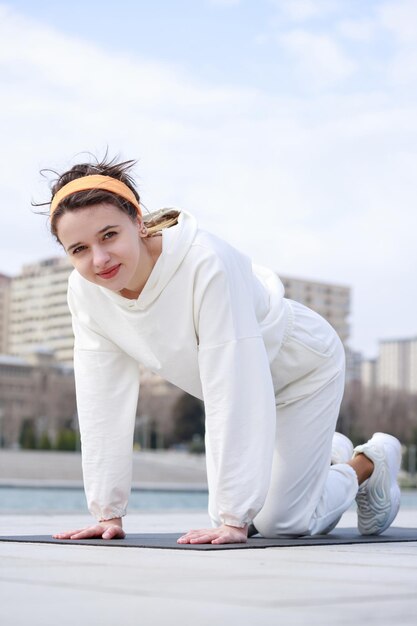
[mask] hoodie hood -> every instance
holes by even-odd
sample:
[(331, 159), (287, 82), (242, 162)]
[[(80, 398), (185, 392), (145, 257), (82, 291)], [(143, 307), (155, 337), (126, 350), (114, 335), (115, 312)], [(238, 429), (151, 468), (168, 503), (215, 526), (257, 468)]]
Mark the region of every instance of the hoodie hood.
[(179, 215), (177, 224), (168, 228), (162, 229), (162, 251), (155, 264), (142, 291), (136, 300), (129, 300), (114, 292), (104, 287), (99, 287), (107, 296), (124, 306), (128, 303), (134, 302), (136, 310), (144, 310), (152, 304), (164, 289), (178, 269), (189, 250), (193, 242), (198, 229), (197, 222), (193, 216), (185, 211), (181, 211)]

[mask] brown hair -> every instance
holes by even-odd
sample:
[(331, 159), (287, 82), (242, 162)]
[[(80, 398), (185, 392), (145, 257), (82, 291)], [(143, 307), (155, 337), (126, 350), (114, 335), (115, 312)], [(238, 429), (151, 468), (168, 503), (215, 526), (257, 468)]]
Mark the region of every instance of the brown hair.
[[(136, 164), (135, 160), (119, 162), (115, 159), (107, 160), (107, 153), (102, 160), (94, 163), (83, 163), (75, 165), (70, 169), (61, 174), (52, 170), (58, 177), (51, 186), (51, 200), (60, 189), (70, 182), (81, 177), (98, 174), (112, 177), (121, 181), (131, 190), (140, 203), (140, 198), (129, 170)], [(100, 189), (94, 189), (83, 191), (78, 191), (62, 199), (50, 219), (50, 230), (59, 243), (59, 238), (57, 232), (58, 220), (65, 212), (79, 210), (83, 208), (104, 202), (111, 204), (127, 214), (132, 220), (136, 220), (138, 215), (136, 207), (129, 201), (111, 192)], [(142, 216), (148, 231), (148, 236), (153, 236), (163, 229), (175, 225), (178, 221), (179, 211), (174, 209), (164, 209)], [(36, 206), (42, 206), (49, 203), (32, 203)]]

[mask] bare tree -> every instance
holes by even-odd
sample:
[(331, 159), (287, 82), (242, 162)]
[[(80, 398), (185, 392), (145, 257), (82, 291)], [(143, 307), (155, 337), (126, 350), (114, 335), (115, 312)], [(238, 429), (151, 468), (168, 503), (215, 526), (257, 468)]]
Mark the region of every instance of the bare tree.
[(417, 428), (417, 395), (385, 388), (372, 388), (364, 387), (357, 381), (353, 381), (346, 386), (338, 423), (338, 429), (351, 438), (354, 443), (359, 443), (367, 439), (375, 432), (381, 431), (390, 433), (399, 438), (401, 442), (406, 444), (412, 440)]

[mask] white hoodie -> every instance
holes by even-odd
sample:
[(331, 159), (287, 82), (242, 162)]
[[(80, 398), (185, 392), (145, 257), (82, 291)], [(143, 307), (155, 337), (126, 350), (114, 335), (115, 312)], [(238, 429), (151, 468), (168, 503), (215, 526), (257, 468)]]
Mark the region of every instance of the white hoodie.
[(206, 452), (211, 516), (215, 522), (239, 526), (249, 523), (262, 508), (270, 480), (276, 421), (274, 386), (270, 365), (279, 351), (287, 326), (287, 310), (282, 283), (273, 271), (253, 265), (247, 257), (222, 240), (198, 228), (195, 220), (189, 213), (181, 212), (177, 225), (162, 231), (162, 252), (137, 300), (130, 300), (84, 279), (76, 270), (70, 275), (68, 295), (75, 337), (74, 360), (78, 409), (81, 434), (84, 482), (90, 512), (101, 521), (125, 515), (131, 485), (132, 444), (139, 385), (139, 363), (191, 394), (204, 400), (206, 417)]

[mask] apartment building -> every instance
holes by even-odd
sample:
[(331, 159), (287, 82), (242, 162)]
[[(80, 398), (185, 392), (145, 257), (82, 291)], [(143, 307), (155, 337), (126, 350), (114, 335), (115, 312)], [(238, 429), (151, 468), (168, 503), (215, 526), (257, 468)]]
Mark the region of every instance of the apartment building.
[(343, 343), (346, 345), (349, 338), (350, 328), (348, 320), (350, 312), (350, 295), (351, 291), (349, 287), (338, 284), (334, 284), (297, 278), (292, 278), (280, 275), (285, 288), (285, 295), (286, 297), (304, 304), (318, 313), (326, 319), (333, 327), (337, 332)]
[[(46, 433), (52, 443), (61, 428), (75, 426), (77, 412), (73, 369), (65, 364), (57, 362), (52, 351), (40, 348), (34, 352), (26, 354), (25, 358), (0, 354), (0, 447), (18, 447), (24, 423), (31, 422), (38, 437)], [(182, 393), (179, 389), (141, 366), (140, 371), (141, 384), (136, 416), (136, 441), (140, 441), (142, 446), (149, 447), (151, 435), (157, 433), (160, 442), (172, 431), (171, 414), (175, 403)]]
[(26, 360), (20, 357), (5, 355), (0, 355), (0, 447), (18, 447), (24, 421), (31, 421), (34, 425), (38, 434), (47, 433), (52, 441), (60, 428), (67, 425), (76, 416), (76, 407), (73, 370), (55, 361), (53, 354), (45, 350), (30, 354)]
[(55, 357), (59, 362), (71, 364), (73, 351), (73, 337), (70, 314), (66, 298), (68, 277), (73, 269), (66, 257), (54, 257), (23, 266), (21, 273), (11, 279), (10, 297), (9, 343), (7, 352), (13, 355), (23, 357), (36, 350), (39, 346), (43, 346), (54, 352)]
[(3, 274), (0, 274), (0, 354), (4, 354), (8, 352), (9, 334), (9, 314), (10, 296), (11, 278)]
[(345, 346), (346, 364), (346, 375), (345, 373), (346, 382), (349, 383), (354, 381), (361, 382), (362, 376), (362, 368), (363, 360), (362, 353), (353, 350), (347, 346)]
[(377, 385), (377, 370), (378, 362), (375, 358), (373, 359), (367, 359), (363, 360), (361, 367), (361, 382), (364, 387), (369, 388), (375, 388)]
[[(5, 276), (0, 282), (0, 289), (4, 291), (3, 302), (7, 299), (8, 323), (3, 326), (8, 329), (8, 341), (3, 340), (3, 351), (13, 356), (1, 356), (0, 365), (0, 413), (4, 446), (17, 445), (22, 419), (33, 417), (38, 425), (45, 422), (49, 430), (56, 428), (52, 413), (58, 420), (75, 410), (75, 397), (73, 391), (73, 373), (65, 366), (72, 366), (73, 352), (73, 332), (66, 298), (68, 277), (73, 269), (66, 257), (54, 257), (24, 266), (19, 274), (11, 279)], [(347, 320), (350, 308), (350, 291), (347, 287), (286, 277), (282, 277), (288, 297), (300, 301), (324, 316), (335, 328), (344, 342), (348, 340), (349, 328)], [(172, 407), (181, 392), (155, 374), (141, 367), (141, 391), (137, 416), (138, 422), (152, 423), (162, 437), (169, 433)], [(46, 360), (52, 355), (55, 365), (50, 361), (47, 369), (39, 369), (39, 360), (43, 353)], [(60, 395), (66, 398), (63, 406), (57, 406)]]
[(406, 391), (413, 394), (417, 393), (417, 337), (403, 339), (383, 340), (379, 342), (379, 352), (377, 364), (377, 386), (390, 389)]
[[(53, 350), (58, 361), (70, 364), (72, 360), (73, 338), (71, 319), (66, 300), (67, 281), (72, 268), (66, 257), (55, 257), (24, 266), (20, 274), (12, 279), (10, 293), (9, 353), (18, 356), (23, 356), (40, 345)], [(305, 304), (323, 316), (335, 328), (344, 344), (349, 340), (350, 287), (340, 285), (280, 276), (284, 284), (287, 297)]]

